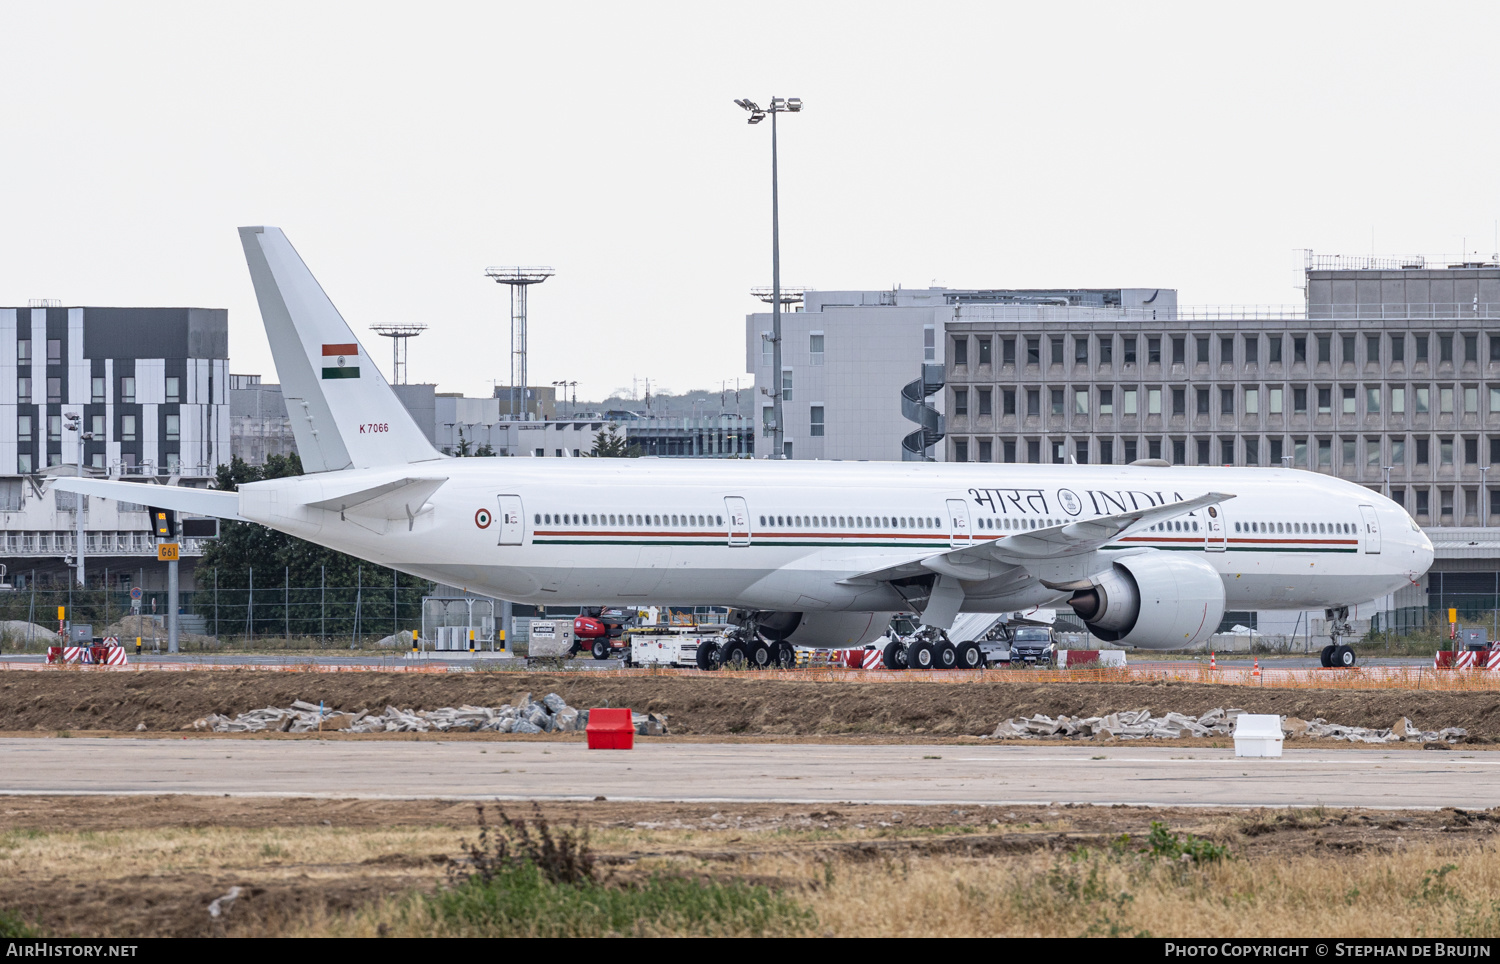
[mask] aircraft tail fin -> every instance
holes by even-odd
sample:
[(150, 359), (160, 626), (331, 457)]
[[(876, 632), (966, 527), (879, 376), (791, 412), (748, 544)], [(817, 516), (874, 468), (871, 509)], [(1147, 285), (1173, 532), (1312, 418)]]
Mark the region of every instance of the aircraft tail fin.
[(304, 470), (312, 472), (406, 464), (442, 458), (422, 432), (279, 227), (239, 227), (241, 239)]

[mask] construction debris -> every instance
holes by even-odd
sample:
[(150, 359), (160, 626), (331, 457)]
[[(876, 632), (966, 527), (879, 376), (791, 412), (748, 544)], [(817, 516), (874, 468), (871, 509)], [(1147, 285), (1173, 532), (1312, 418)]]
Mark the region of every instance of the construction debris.
[[(1232, 737), (1236, 718), (1247, 711), (1236, 708), (1218, 708), (1196, 717), (1171, 712), (1157, 718), (1145, 709), (1099, 717), (1049, 717), (1039, 714), (1029, 718), (1013, 718), (1000, 723), (988, 739), (1034, 739), (1046, 737), (1064, 737), (1076, 739), (1175, 739), (1183, 737)], [(1281, 717), (1285, 737), (1312, 737), (1368, 743), (1412, 742), (1417, 743), (1458, 742), (1467, 737), (1467, 730), (1455, 726), (1435, 731), (1422, 731), (1403, 716), (1391, 728), (1377, 729), (1337, 725), (1320, 718), (1307, 721), (1292, 717)]]
[[(219, 732), (285, 732), (294, 733), (340, 731), (354, 733), (405, 732), (468, 732), (479, 731), (526, 734), (583, 731), (587, 728), (589, 710), (570, 707), (554, 692), (535, 702), (527, 692), (513, 705), (508, 703), (496, 708), (465, 705), (428, 710), (409, 710), (387, 705), (380, 714), (365, 710), (345, 711), (329, 709), (313, 703), (299, 700), (284, 708), (272, 707), (250, 711), (234, 717), (211, 713), (182, 729)], [(632, 720), (638, 735), (665, 735), (667, 731), (665, 715), (632, 713)]]

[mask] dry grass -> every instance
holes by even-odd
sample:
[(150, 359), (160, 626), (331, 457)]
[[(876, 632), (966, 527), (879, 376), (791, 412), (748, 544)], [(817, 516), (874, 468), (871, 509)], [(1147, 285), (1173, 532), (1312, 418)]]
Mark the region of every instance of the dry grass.
[[(1300, 823), (1299, 833), (1342, 818), (1311, 812), (1222, 816), (1205, 821), (1195, 832), (1229, 845), (1229, 859), (1203, 862), (1151, 854), (1146, 840), (1093, 837), (1091, 846), (1023, 851), (964, 854), (964, 840), (1063, 833), (1070, 818), (1065, 810), (1047, 823), (934, 826), (830, 825), (802, 819), (753, 827), (677, 821), (593, 828), (594, 849), (614, 868), (613, 886), (637, 886), (654, 876), (714, 885), (768, 887), (800, 911), (752, 921), (729, 915), (687, 927), (665, 916), (645, 914), (612, 932), (643, 936), (678, 933), (811, 933), (845, 937), (955, 936), (1480, 937), (1500, 937), (1500, 864), (1488, 839), (1412, 841), (1394, 835), (1357, 853), (1291, 848), (1271, 853), (1254, 851), (1272, 824)], [(457, 855), (460, 834), (447, 827), (400, 826), (373, 828), (298, 826), (266, 829), (184, 828), (46, 832), (18, 830), (0, 834), (0, 876), (23, 888), (27, 882), (165, 880), (175, 876), (217, 886), (248, 881), (273, 889), (280, 882), (388, 881), (387, 895), (348, 909), (310, 900), (260, 913), (253, 901), (234, 909), (224, 928), (232, 936), (440, 936), (465, 932), (440, 913), (429, 896), (442, 884), (443, 868), (431, 855)], [(945, 853), (922, 847), (933, 842), (947, 844)]]

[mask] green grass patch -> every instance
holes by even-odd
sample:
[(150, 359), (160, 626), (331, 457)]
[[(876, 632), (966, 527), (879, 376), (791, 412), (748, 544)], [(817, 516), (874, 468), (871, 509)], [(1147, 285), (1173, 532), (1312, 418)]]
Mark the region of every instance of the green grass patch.
[(34, 938), (41, 936), (39, 931), (29, 925), (17, 914), (13, 912), (0, 910), (0, 938), (11, 938), (15, 939)]

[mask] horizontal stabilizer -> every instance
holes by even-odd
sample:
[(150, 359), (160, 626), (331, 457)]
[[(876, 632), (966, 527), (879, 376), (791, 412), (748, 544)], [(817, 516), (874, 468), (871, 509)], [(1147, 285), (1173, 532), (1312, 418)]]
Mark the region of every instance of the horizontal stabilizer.
[(372, 518), (392, 520), (407, 519), (419, 512), (428, 499), (447, 481), (447, 477), (432, 478), (407, 478), (357, 490), (308, 504), (312, 507), (340, 513), (341, 517), (346, 513)]
[(155, 484), (81, 478), (60, 478), (53, 483), (53, 487), (59, 490), (199, 515), (242, 521), (246, 521), (239, 513), (239, 494), (232, 492)]

